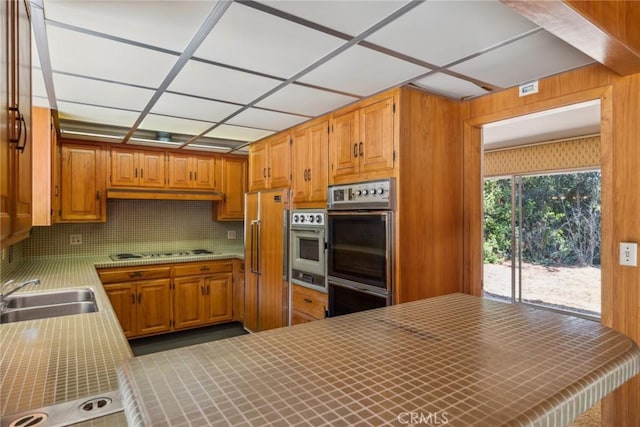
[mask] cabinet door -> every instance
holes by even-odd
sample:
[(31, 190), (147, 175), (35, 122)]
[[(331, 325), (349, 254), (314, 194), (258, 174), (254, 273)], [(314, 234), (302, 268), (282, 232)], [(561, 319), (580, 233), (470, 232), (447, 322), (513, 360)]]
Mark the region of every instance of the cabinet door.
[(261, 142), (254, 144), (249, 145), (249, 191), (254, 191), (267, 188), (267, 146), (266, 142)]
[(193, 172), (191, 166), (191, 157), (187, 155), (172, 154), (169, 155), (169, 187), (174, 188), (190, 188), (193, 184)]
[(360, 172), (368, 172), (392, 169), (394, 164), (394, 141), (393, 98), (388, 98), (384, 100), (363, 108), (361, 111), (360, 124), (360, 133), (363, 144), (363, 150), (359, 153), (360, 157)]
[(90, 146), (66, 144), (62, 147), (61, 178), (62, 183), (61, 190), (61, 203), (62, 207), (61, 220), (69, 222), (91, 221), (96, 222), (104, 221), (105, 217), (104, 170), (102, 152), (100, 146)]
[(204, 284), (203, 279), (200, 277), (187, 277), (174, 279), (174, 325), (175, 329), (187, 328), (199, 325), (203, 323), (204, 313)]
[(267, 170), (267, 176), (268, 188), (277, 188), (288, 187), (290, 183), (290, 133), (282, 134), (270, 139)]
[(139, 182), (139, 172), (137, 162), (137, 151), (112, 148), (110, 156), (111, 160), (111, 186), (137, 186)]
[(205, 317), (204, 319), (206, 323), (214, 323), (233, 320), (233, 283), (232, 274), (208, 276), (205, 280), (205, 309)]
[(242, 158), (225, 158), (221, 160), (221, 181), (220, 186), (221, 191), (224, 195), (224, 200), (218, 203), (218, 211), (217, 220), (240, 220), (244, 219), (244, 194), (246, 191), (247, 174), (246, 170), (247, 166), (247, 160)]
[(193, 158), (192, 162), (194, 173), (193, 186), (196, 188), (208, 190), (216, 190), (215, 173), (215, 157), (202, 157), (198, 156)]
[(338, 177), (348, 175), (352, 175), (357, 172), (359, 147), (359, 110), (340, 116), (333, 118), (331, 138), (329, 145), (329, 151), (332, 157), (331, 162), (331, 177)]
[(162, 279), (160, 280), (148, 281), (142, 282), (137, 284), (137, 300), (138, 304), (136, 318), (137, 316), (137, 335), (143, 335), (169, 331), (171, 326), (170, 323), (171, 318), (170, 301), (170, 283), (169, 279)]
[(161, 152), (142, 151), (138, 153), (139, 185), (143, 187), (161, 188), (165, 186), (165, 154)]
[(126, 337), (132, 337), (136, 335), (136, 314), (137, 304), (136, 285), (124, 284), (118, 284), (114, 285), (103, 286), (110, 300), (112, 306), (118, 318), (119, 322)]
[(308, 178), (309, 187), (307, 200), (310, 202), (326, 202), (328, 179), (328, 172), (327, 168), (328, 158), (328, 122), (323, 122), (308, 129), (308, 134), (309, 158), (308, 163), (309, 167)]
[(291, 165), (292, 175), (291, 188), (292, 200), (294, 203), (299, 202), (304, 202), (308, 201), (309, 185), (308, 177), (310, 168), (309, 163), (310, 152), (309, 135), (308, 129), (303, 129), (294, 132), (292, 135), (291, 154)]
[(10, 28), (10, 3), (3, 0), (0, 4), (0, 18), (2, 26), (2, 30), (0, 30), (0, 64), (2, 76), (0, 79), (0, 101), (2, 105), (0, 125), (0, 240), (3, 241), (10, 236), (11, 232), (10, 199), (11, 195), (10, 188), (10, 168), (9, 159), (10, 155), (9, 138), (9, 127), (8, 122), (5, 117), (8, 115), (8, 107), (7, 102), (9, 95), (9, 88), (8, 79), (3, 76), (9, 74), (10, 61), (11, 57), (9, 50), (5, 48), (9, 42), (8, 32), (4, 28)]

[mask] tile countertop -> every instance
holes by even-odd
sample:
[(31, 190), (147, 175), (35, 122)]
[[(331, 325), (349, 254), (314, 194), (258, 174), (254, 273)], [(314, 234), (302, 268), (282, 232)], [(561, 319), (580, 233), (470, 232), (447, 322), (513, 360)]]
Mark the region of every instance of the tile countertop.
[[(2, 273), (2, 282), (13, 279), (18, 283), (30, 279), (39, 278), (42, 284), (37, 287), (28, 287), (18, 293), (28, 293), (73, 288), (93, 288), (99, 312), (12, 323), (0, 325), (0, 412), (1, 416), (114, 390), (118, 388), (116, 369), (123, 360), (131, 358), (132, 353), (96, 271), (99, 268), (223, 259), (243, 258), (243, 254), (227, 253), (203, 256), (152, 260), (113, 261), (107, 257), (56, 258), (18, 262)], [(84, 425), (127, 425), (122, 412), (81, 424)]]
[(128, 423), (134, 426), (248, 426), (328, 425), (333, 426), (419, 424), (460, 426), (564, 426), (607, 394), (640, 371), (640, 349), (631, 339), (595, 322), (524, 306), (515, 306), (461, 294), (453, 294), (224, 340), (125, 360), (118, 372)]

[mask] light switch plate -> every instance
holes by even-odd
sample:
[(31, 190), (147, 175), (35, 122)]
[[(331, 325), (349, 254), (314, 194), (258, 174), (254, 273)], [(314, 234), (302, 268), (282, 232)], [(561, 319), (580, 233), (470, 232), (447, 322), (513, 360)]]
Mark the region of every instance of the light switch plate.
[(620, 242), (620, 265), (637, 267), (637, 243), (627, 242)]

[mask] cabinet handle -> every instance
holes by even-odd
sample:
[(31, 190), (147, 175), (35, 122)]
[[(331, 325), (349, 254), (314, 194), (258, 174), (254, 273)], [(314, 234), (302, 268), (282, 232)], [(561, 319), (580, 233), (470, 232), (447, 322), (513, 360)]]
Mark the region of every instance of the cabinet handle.
[(138, 304), (140, 304), (142, 300), (142, 294), (140, 293), (138, 293)]
[(136, 167), (134, 170), (134, 177), (137, 178), (138, 176), (138, 171)]
[(362, 156), (363, 156), (363, 144), (361, 141), (359, 144), (359, 155)]
[(143, 168), (141, 168), (140, 171), (140, 178), (143, 178)]
[(133, 294), (131, 294), (131, 304), (134, 305), (136, 301), (135, 300), (135, 295)]
[(202, 266), (200, 269), (200, 271), (208, 271), (211, 269), (207, 266)]
[(204, 297), (205, 293), (204, 287), (202, 284), (201, 287), (201, 295), (203, 295)]
[(358, 145), (356, 142), (353, 147), (353, 154), (354, 158), (357, 157), (358, 157)]
[(197, 172), (198, 171), (194, 172), (194, 181), (197, 181)]
[(100, 200), (101, 198), (100, 192), (101, 191), (97, 190), (96, 195), (96, 200)]
[(55, 197), (59, 196), (59, 187), (56, 185), (55, 187), (54, 196), (57, 196)]
[(304, 302), (311, 304), (313, 302), (312, 300), (308, 298), (304, 298)]
[(308, 181), (311, 181), (311, 169), (308, 169), (308, 176), (307, 174), (308, 178)]
[(189, 180), (192, 181), (192, 173), (190, 170), (189, 175)]
[(143, 276), (143, 273), (140, 271), (133, 271), (135, 272), (130, 272), (129, 271), (128, 276), (132, 278), (141, 277)]
[(267, 175), (270, 179), (271, 175), (271, 169), (269, 166)]
[(263, 178), (266, 178), (267, 177), (266, 172), (266, 168), (263, 168)]
[(210, 285), (206, 285), (208, 286), (206, 287), (207, 291), (206, 294), (209, 295), (210, 295)]
[[(20, 111), (19, 107), (18, 106), (14, 107), (10, 107), (9, 110), (17, 113), (17, 121), (19, 125), (17, 138), (11, 138), (9, 142), (16, 144), (16, 150), (22, 151), (23, 153), (27, 143), (27, 128), (24, 116)], [(20, 146), (20, 141), (22, 138), (23, 132), (24, 128), (24, 143)]]

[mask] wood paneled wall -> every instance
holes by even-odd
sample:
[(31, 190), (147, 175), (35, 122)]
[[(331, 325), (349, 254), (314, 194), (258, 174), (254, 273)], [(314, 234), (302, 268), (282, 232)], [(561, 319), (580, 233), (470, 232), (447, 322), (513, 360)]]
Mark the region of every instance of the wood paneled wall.
[[(481, 295), (482, 277), (482, 168), (481, 125), (488, 122), (594, 99), (601, 99), (601, 115), (602, 226), (602, 323), (623, 333), (640, 343), (640, 268), (620, 266), (618, 262), (618, 244), (623, 241), (640, 242), (640, 190), (640, 88), (640, 74), (622, 77), (609, 71), (601, 65), (593, 65), (541, 80), (539, 93), (519, 98), (516, 87), (472, 100), (463, 105), (464, 185), (463, 195), (465, 240), (464, 251), (464, 279), (465, 291), (477, 295)], [(603, 427), (635, 427), (640, 425), (640, 378), (636, 377), (603, 400)]]

